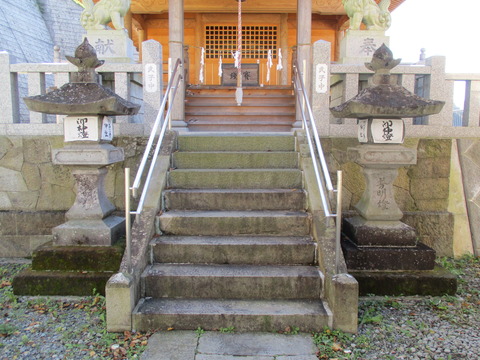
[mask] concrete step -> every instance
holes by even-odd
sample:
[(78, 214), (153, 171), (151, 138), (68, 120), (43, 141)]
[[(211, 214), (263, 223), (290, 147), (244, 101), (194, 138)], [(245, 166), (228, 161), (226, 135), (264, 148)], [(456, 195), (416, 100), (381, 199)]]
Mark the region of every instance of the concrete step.
[(168, 328), (173, 328), (179, 330), (194, 330), (200, 327), (206, 330), (212, 330), (221, 328), (234, 327), (235, 331), (242, 332), (250, 331), (259, 332), (274, 332), (282, 330), (289, 326), (298, 326), (300, 331), (305, 332), (321, 331), (325, 326), (331, 326), (331, 314), (324, 306), (321, 301), (263, 300), (221, 300), (199, 299), (142, 299), (133, 311), (133, 328), (138, 331), (146, 331), (152, 329), (164, 330)]
[(250, 265), (163, 264), (155, 264), (146, 268), (142, 276), (142, 281), (145, 291), (145, 297), (164, 298), (244, 299), (321, 299), (322, 278), (317, 267), (313, 266), (288, 266), (272, 265), (268, 266)]
[(230, 212), (220, 211), (168, 211), (157, 217), (157, 227), (163, 234), (196, 236), (199, 235), (207, 236), (228, 235), (262, 235), (295, 236), (305, 236), (310, 235), (310, 219), (308, 214), (304, 212), (270, 211), (234, 211)]
[(178, 137), (178, 150), (181, 151), (295, 151), (295, 139), (294, 135), (264, 134), (241, 133), (231, 134), (225, 133), (223, 134), (204, 133), (202, 134), (183, 134)]
[(185, 169), (256, 169), (263, 168), (272, 169), (274, 168), (293, 169), (298, 169), (298, 153), (294, 152), (174, 152), (172, 160), (172, 164), (174, 168)]
[(217, 169), (213, 170), (207, 169), (179, 169), (168, 172), (168, 184), (169, 188), (192, 189), (297, 189), (302, 188), (302, 171), (295, 169)]
[(306, 209), (306, 196), (304, 191), (300, 189), (198, 189), (173, 189), (164, 191), (164, 205), (167, 210), (274, 210), (279, 210), (300, 211)]
[(161, 236), (152, 240), (151, 249), (154, 263), (191, 263), (220, 264), (283, 265), (311, 265), (315, 264), (316, 243), (309, 237), (255, 237), (251, 236), (247, 237), (195, 236)]

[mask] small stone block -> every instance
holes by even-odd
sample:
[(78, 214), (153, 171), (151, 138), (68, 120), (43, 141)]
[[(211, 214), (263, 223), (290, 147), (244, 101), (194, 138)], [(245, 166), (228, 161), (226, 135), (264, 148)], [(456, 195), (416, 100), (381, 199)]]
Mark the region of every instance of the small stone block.
[(92, 271), (96, 272), (103, 271), (109, 271), (113, 272), (118, 271), (123, 254), (123, 246), (102, 247), (94, 246), (46, 246), (39, 249), (33, 254), (32, 263), (32, 269), (36, 271), (46, 270), (55, 271)]
[(365, 296), (371, 294), (382, 296), (398, 296), (402, 295), (407, 296), (416, 295), (425, 296), (429, 295), (432, 296), (455, 295), (457, 288), (457, 278), (452, 274), (443, 268), (436, 266), (433, 270), (427, 271), (350, 271), (350, 274), (355, 277), (359, 284), (359, 296)]
[(420, 243), (415, 247), (358, 247), (347, 239), (342, 239), (342, 247), (348, 270), (432, 270), (435, 265), (435, 251), (429, 247)]
[(133, 42), (125, 31), (121, 30), (88, 30), (86, 36), (94, 48), (99, 59), (102, 59), (108, 62), (123, 63), (130, 63), (134, 61), (134, 49)]
[(348, 29), (345, 36), (340, 43), (340, 62), (344, 64), (350, 63), (351, 64), (363, 64), (370, 61), (374, 52), (383, 44), (389, 45), (389, 37), (385, 35), (385, 31), (371, 30), (354, 30)]
[(21, 295), (38, 296), (42, 295), (47, 296), (59, 295), (66, 296), (87, 296), (92, 295), (94, 290), (103, 296), (105, 293), (105, 286), (112, 273), (110, 272), (101, 273), (97, 272), (70, 272), (48, 271), (34, 271), (27, 269), (17, 275), (13, 280), (12, 284), (15, 295)]
[(367, 221), (359, 216), (343, 219), (343, 230), (349, 239), (359, 247), (364, 246), (416, 246), (417, 242), (416, 232), (414, 228), (399, 221), (391, 221), (383, 222)]
[(53, 243), (57, 246), (74, 246), (78, 245), (99, 246), (112, 246), (118, 238), (125, 233), (125, 217), (110, 216), (102, 220), (72, 220), (54, 228), (52, 231), (53, 235)]

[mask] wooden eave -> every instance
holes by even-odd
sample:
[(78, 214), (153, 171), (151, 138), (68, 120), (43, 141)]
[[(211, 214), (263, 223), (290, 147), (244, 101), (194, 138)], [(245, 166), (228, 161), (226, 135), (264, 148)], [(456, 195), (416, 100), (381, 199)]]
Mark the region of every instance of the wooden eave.
[[(243, 13), (296, 13), (297, 9), (297, 0), (247, 0), (241, 4)], [(238, 4), (235, 0), (184, 0), (184, 8), (185, 12), (209, 13), (233, 13), (237, 12)], [(168, 11), (168, 0), (131, 0), (131, 12), (134, 14), (160, 14)], [(312, 0), (312, 13), (327, 15), (346, 15), (342, 4), (342, 0)], [(397, 7), (406, 0), (391, 0), (390, 12)], [(380, 0), (375, 1), (380, 2)]]

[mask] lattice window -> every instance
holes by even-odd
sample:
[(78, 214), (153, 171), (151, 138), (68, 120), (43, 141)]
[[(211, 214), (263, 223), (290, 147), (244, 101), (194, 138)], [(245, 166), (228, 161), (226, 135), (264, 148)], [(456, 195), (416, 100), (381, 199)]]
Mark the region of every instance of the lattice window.
[[(266, 59), (268, 55), (268, 50), (272, 50), (272, 55), (275, 59), (277, 55), (277, 26), (242, 26), (242, 58), (251, 59)], [(237, 26), (208, 25), (205, 31), (206, 47), (205, 45), (206, 58), (215, 59), (221, 56), (225, 58), (232, 57), (231, 52), (237, 51)]]

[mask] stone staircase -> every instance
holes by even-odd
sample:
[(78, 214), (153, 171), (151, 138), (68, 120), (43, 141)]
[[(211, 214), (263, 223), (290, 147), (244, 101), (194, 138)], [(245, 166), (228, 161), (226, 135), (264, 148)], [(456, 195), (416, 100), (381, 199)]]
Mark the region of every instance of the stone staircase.
[(316, 244), (311, 237), (311, 219), (306, 210), (306, 199), (293, 135), (263, 134), (190, 133), (178, 136), (178, 151), (172, 155), (172, 168), (168, 175), (168, 189), (164, 191), (164, 210), (157, 218), (157, 236), (150, 243), (150, 265), (145, 269), (141, 280), (143, 297), (133, 311), (133, 328), (137, 330), (174, 328), (179, 329), (214, 329), (234, 327), (236, 331), (278, 331), (293, 325), (303, 331), (317, 331), (332, 323), (332, 315), (323, 301), (324, 277), (317, 266)]
[(242, 105), (238, 107), (235, 97), (236, 87), (216, 86), (191, 86), (187, 89), (185, 101), (185, 120), (190, 131), (268, 131), (290, 131), (295, 121), (295, 100), (292, 87), (288, 86), (248, 87), (244, 88)]

